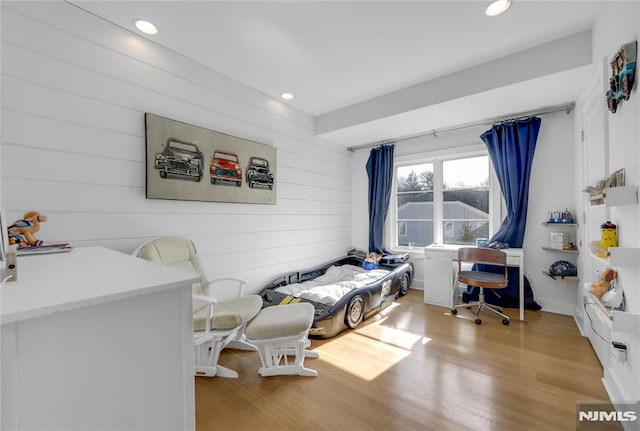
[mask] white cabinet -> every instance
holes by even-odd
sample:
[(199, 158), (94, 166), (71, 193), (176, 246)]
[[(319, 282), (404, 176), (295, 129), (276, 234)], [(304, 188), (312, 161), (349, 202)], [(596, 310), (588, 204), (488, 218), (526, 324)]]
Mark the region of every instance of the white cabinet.
[(424, 302), (431, 304), (452, 308), (453, 285), (454, 275), (457, 271), (457, 263), (454, 258), (454, 252), (457, 258), (457, 251), (449, 249), (438, 249), (432, 246), (425, 248)]
[(101, 247), (82, 247), (69, 253), (18, 257), (18, 281), (3, 285), (0, 313), (2, 358), (1, 429), (119, 430), (128, 429), (171, 430), (195, 430), (191, 287), (198, 279), (194, 275), (177, 269), (161, 266)]

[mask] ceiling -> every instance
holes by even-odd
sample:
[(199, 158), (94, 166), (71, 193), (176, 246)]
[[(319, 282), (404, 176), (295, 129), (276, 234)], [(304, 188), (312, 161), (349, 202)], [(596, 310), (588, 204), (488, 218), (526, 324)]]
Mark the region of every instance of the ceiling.
[[(121, 27), (139, 33), (132, 24), (138, 17), (152, 22), (160, 29), (157, 35), (144, 37), (193, 59), (212, 69), (274, 98), (287, 90), (296, 96), (285, 102), (316, 117), (318, 135), (347, 146), (353, 146), (573, 101), (584, 88), (589, 75), (591, 49), (589, 33), (578, 41), (569, 40), (559, 53), (552, 42), (590, 29), (602, 3), (597, 1), (568, 1), (512, 0), (511, 8), (503, 15), (491, 18), (483, 14), (488, 1), (447, 1), (255, 1), (75, 1), (71, 3)], [(530, 50), (537, 61), (528, 66), (519, 53)], [(520, 64), (527, 65), (525, 72), (516, 70)], [(581, 54), (588, 50), (588, 60)]]

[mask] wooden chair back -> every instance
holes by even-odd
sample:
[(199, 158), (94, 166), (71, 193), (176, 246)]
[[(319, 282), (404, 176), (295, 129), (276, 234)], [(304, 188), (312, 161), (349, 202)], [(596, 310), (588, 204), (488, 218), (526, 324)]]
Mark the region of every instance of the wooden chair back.
[[(493, 288), (502, 288), (507, 286), (508, 282), (508, 276), (507, 257), (506, 253), (500, 250), (490, 248), (474, 247), (463, 247), (458, 250), (458, 268), (459, 280), (466, 284), (480, 287)], [(476, 264), (483, 264), (500, 266), (504, 267), (504, 278), (500, 280), (493, 279), (487, 279), (481, 276), (483, 271), (474, 270), (462, 272), (462, 265), (464, 262)], [(474, 273), (479, 276), (474, 278)]]

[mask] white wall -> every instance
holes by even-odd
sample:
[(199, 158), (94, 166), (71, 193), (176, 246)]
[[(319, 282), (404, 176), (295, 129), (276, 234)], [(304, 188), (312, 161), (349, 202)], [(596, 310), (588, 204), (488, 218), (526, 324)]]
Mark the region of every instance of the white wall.
[[(128, 253), (144, 241), (160, 235), (179, 235), (193, 239), (211, 276), (236, 275), (250, 280), (250, 290), (257, 291), (278, 273), (311, 266), (342, 255), (351, 244), (351, 155), (342, 147), (314, 136), (313, 118), (124, 29), (113, 25), (64, 2), (2, 2), (2, 91), (1, 204), (10, 222), (21, 217), (26, 210), (39, 210), (50, 217), (37, 236), (47, 242), (67, 241), (76, 246), (101, 245)], [(152, 200), (145, 199), (145, 111), (277, 147), (277, 205), (261, 205)]]
[[(531, 283), (535, 300), (546, 310), (570, 315), (575, 307), (577, 283), (568, 281), (554, 281), (542, 273), (556, 260), (567, 260), (575, 262), (574, 255), (543, 251), (541, 247), (549, 245), (549, 234), (553, 229), (542, 226), (548, 211), (569, 208), (572, 212), (574, 183), (573, 124), (573, 114), (562, 112), (542, 116), (542, 123), (536, 147), (532, 172), (526, 234), (524, 239), (525, 265), (525, 272)], [(428, 153), (442, 153), (465, 150), (487, 149), (479, 137), (489, 126), (480, 127), (433, 136), (427, 136), (397, 143), (394, 156), (407, 160)], [(363, 149), (356, 152), (353, 158), (353, 244), (366, 249), (368, 242), (367, 187), (367, 175), (364, 167), (370, 150)], [(422, 289), (424, 281), (423, 257), (421, 252), (415, 251), (411, 256), (416, 272), (412, 287)]]
[[(627, 184), (640, 185), (640, 94), (638, 90), (639, 81), (637, 68), (635, 84), (630, 99), (622, 102), (615, 114), (608, 113), (604, 104), (604, 134), (601, 151), (603, 155), (602, 167), (592, 166), (595, 162), (589, 162), (589, 166), (578, 166), (584, 177), (589, 178), (589, 172), (600, 168), (607, 174), (619, 168), (625, 168)], [(605, 366), (604, 381), (610, 396), (615, 402), (636, 400), (640, 399), (640, 387), (637, 383), (640, 379), (640, 320), (638, 316), (640, 312), (640, 262), (634, 267), (618, 267), (619, 281), (625, 290), (626, 310), (636, 315), (635, 322), (627, 331), (613, 331), (612, 340), (627, 342), (629, 361), (624, 364), (612, 357)], [(640, 4), (636, 2), (611, 2), (604, 6), (593, 27), (594, 82), (601, 86), (599, 91), (603, 100), (611, 71), (608, 63), (621, 46), (628, 42), (640, 40)], [(608, 209), (596, 210), (596, 214), (603, 215), (618, 226), (618, 239), (620, 247), (631, 247), (640, 248), (640, 206), (636, 205)], [(582, 266), (597, 269), (590, 254), (586, 252), (580, 254), (580, 261)], [(588, 106), (591, 88), (587, 88), (584, 95), (577, 103), (576, 110), (580, 111)], [(575, 145), (578, 150), (582, 148), (578, 133), (576, 133)], [(596, 278), (596, 273), (586, 274), (587, 282)], [(577, 206), (584, 202), (585, 196), (577, 196)], [(578, 161), (582, 160), (584, 154), (578, 154)], [(580, 317), (580, 308), (575, 312)], [(594, 209), (584, 207), (590, 212)], [(594, 226), (587, 227), (592, 231)], [(581, 188), (587, 184), (579, 184)]]
[(531, 176), (527, 224), (524, 242), (525, 262), (525, 273), (532, 286), (534, 298), (544, 310), (569, 315), (573, 313), (578, 285), (576, 281), (554, 280), (542, 273), (555, 261), (564, 260), (576, 264), (576, 255), (541, 249), (550, 246), (550, 232), (561, 232), (569, 234), (572, 242), (576, 242), (577, 231), (573, 228), (546, 226), (542, 224), (547, 218), (548, 211), (561, 211), (567, 208), (575, 216), (577, 211), (573, 204), (573, 198), (576, 185), (574, 181), (575, 155), (573, 146), (574, 120), (575, 112), (568, 114), (561, 112), (543, 116), (535, 153)]

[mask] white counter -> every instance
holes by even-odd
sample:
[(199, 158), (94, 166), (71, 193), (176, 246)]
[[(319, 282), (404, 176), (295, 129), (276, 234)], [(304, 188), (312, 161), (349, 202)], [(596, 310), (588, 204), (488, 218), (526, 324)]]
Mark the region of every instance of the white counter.
[(158, 265), (102, 247), (85, 247), (66, 253), (18, 257), (18, 282), (6, 282), (0, 293), (0, 320), (2, 332), (2, 429), (122, 430), (127, 429), (195, 429), (193, 370), (191, 287), (198, 278), (189, 273)]

